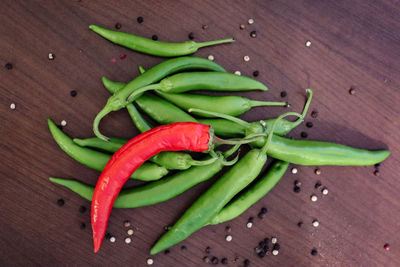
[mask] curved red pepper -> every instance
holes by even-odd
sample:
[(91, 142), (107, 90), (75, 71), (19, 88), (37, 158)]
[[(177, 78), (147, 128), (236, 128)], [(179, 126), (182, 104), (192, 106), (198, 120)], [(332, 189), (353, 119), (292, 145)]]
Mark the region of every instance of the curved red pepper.
[(116, 152), (114, 154), (103, 170), (96, 185), (92, 200), (91, 211), (91, 221), (93, 233), (94, 245), (94, 252), (98, 251), (105, 235), (108, 219), (114, 202), (122, 187), (129, 178), (132, 173), (149, 158), (163, 151), (173, 151), (188, 150), (196, 152), (202, 152), (210, 149), (210, 143), (212, 138), (209, 126), (193, 122), (186, 122), (182, 123), (175, 123), (154, 128), (133, 138)]

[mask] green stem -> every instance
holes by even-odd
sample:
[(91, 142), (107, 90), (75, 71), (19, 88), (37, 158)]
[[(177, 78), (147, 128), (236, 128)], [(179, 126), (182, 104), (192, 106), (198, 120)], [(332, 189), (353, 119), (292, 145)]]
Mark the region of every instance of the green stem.
[(287, 106), (290, 105), (286, 102), (278, 102), (262, 101), (254, 100), (250, 100), (250, 105), (251, 107), (268, 106)]
[(313, 93), (311, 89), (306, 89), (306, 91), (309, 95), (305, 105), (302, 112), (302, 118), (300, 118), (294, 122), (293, 123), (294, 126), (292, 127), (294, 128), (301, 124), (303, 121), (307, 113), (312, 99)]
[(102, 118), (106, 116), (107, 114), (111, 112), (111, 109), (107, 106), (105, 106), (96, 116), (93, 123), (93, 130), (96, 136), (101, 139), (107, 142), (109, 141), (109, 138), (102, 134), (99, 129), (99, 125)]
[(227, 43), (235, 42), (234, 38), (228, 38), (230, 39), (217, 40), (205, 42), (198, 43), (197, 42), (195, 46), (198, 48), (209, 46), (220, 44)]
[(161, 89), (161, 85), (159, 84), (151, 84), (147, 86), (145, 86), (143, 87), (138, 89), (133, 92), (128, 96), (126, 104), (130, 104), (131, 103), (146, 91), (155, 90)]
[(146, 71), (143, 66), (139, 65), (138, 68), (139, 68), (139, 72), (142, 74)]
[(232, 155), (239, 149), (241, 145), (239, 144), (237, 144), (228, 150), (224, 152), (223, 156), (226, 158), (230, 157)]
[(222, 164), (225, 166), (231, 166), (235, 164), (238, 160), (239, 158), (239, 154), (237, 154), (237, 155), (233, 160), (229, 161), (228, 162), (225, 158), (222, 160)]
[(218, 159), (218, 156), (214, 157), (213, 157), (209, 159), (201, 161), (196, 160), (192, 160), (190, 161), (190, 165), (195, 166), (201, 166), (208, 165), (214, 162)]
[(223, 118), (236, 123), (244, 127), (248, 127), (249, 125), (249, 123), (245, 121), (235, 117), (225, 114), (217, 113), (194, 108), (191, 108), (187, 111), (190, 113), (194, 112), (199, 113), (207, 114), (208, 115), (214, 115), (212, 116)]
[(263, 146), (261, 150), (262, 154), (265, 154), (267, 151), (271, 142), (275, 128), (278, 122), (285, 117), (293, 115), (299, 117), (302, 121), (303, 119), (303, 115), (295, 112), (287, 112), (289, 113), (285, 113), (276, 118), (276, 119), (274, 122), (268, 135), (267, 141), (264, 146)]

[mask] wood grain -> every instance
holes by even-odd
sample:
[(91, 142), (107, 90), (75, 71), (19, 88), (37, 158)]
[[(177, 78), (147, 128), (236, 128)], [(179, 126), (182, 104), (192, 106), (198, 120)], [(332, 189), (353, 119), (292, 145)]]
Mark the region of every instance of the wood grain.
[[(150, 247), (163, 232), (163, 227), (173, 223), (179, 216), (213, 181), (202, 184), (174, 199), (158, 205), (130, 210), (113, 210), (108, 228), (116, 237), (117, 243), (105, 242), (98, 254), (93, 254), (89, 211), (83, 214), (78, 211), (81, 204), (90, 208), (90, 203), (48, 181), (49, 176), (73, 178), (94, 184), (99, 173), (80, 165), (62, 152), (51, 138), (45, 121), (49, 116), (56, 121), (66, 120), (65, 133), (75, 137), (90, 137), (93, 118), (103, 105), (109, 95), (99, 82), (102, 76), (125, 82), (138, 75), (137, 65), (150, 67), (163, 59), (140, 54), (112, 44), (89, 31), (88, 24), (95, 24), (112, 29), (117, 22), (122, 24), (122, 30), (149, 37), (156, 33), (162, 41), (185, 41), (191, 31), (198, 42), (235, 36), (237, 43), (201, 49), (195, 55), (205, 57), (211, 54), (230, 71), (240, 70), (242, 74), (250, 76), (255, 69), (260, 71), (259, 79), (271, 88), (265, 93), (254, 92), (243, 94), (258, 99), (280, 100), (280, 91), (286, 90), (293, 110), (300, 111), (305, 99), (304, 88), (311, 87), (315, 94), (311, 108), (318, 111), (318, 118), (306, 118), (315, 125), (310, 129), (301, 124), (290, 136), (300, 138), (301, 131), (307, 131), (310, 139), (331, 141), (369, 149), (391, 148), (392, 156), (382, 164), (379, 177), (374, 176), (374, 167), (323, 167), (321, 176), (315, 176), (313, 167), (299, 167), (296, 175), (288, 173), (272, 192), (238, 218), (228, 223), (202, 229), (183, 242), (187, 250), (174, 246), (169, 255), (160, 254), (153, 257), (156, 266), (202, 266), (206, 246), (212, 247), (212, 255), (229, 258), (229, 266), (243, 266), (243, 260), (248, 258), (254, 266), (400, 266), (400, 243), (398, 231), (400, 227), (399, 173), (400, 127), (400, 2), (395, 0), (313, 1), (309, 0), (243, 1), (91, 1), (24, 1), (2, 0), (0, 4), (0, 150), (1, 154), (0, 181), (0, 265), (92, 265), (145, 266)], [(101, 127), (106, 134), (128, 138), (137, 134), (124, 110), (106, 117)], [(258, 259), (252, 250), (262, 238), (277, 236), (281, 247), (279, 255)], [(258, 108), (247, 113), (242, 117), (250, 121), (275, 116), (283, 112), (282, 108)], [(127, 235), (122, 222), (129, 219), (137, 229), (131, 245), (122, 242)], [(253, 216), (264, 206), (270, 210), (264, 220), (256, 219), (252, 230), (245, 227), (248, 217)], [(318, 179), (329, 188), (329, 194), (323, 197), (313, 186)], [(230, 244), (225, 241), (225, 225), (231, 225), (233, 240)], [(302, 181), (302, 193), (293, 193), (294, 179)], [(313, 192), (320, 197), (315, 204), (308, 199)], [(311, 248), (317, 248), (320, 254), (315, 257), (310, 255)], [(310, 223), (317, 218), (321, 225), (315, 229)], [(11, 71), (3, 67), (8, 61), (14, 65)], [(61, 208), (56, 203), (60, 197), (66, 201)], [(257, 30), (258, 38), (251, 38), (249, 32)], [(386, 242), (392, 246), (389, 252), (382, 248)], [(144, 24), (136, 23), (137, 16), (143, 16)], [(48, 52), (57, 56), (53, 61), (48, 60)], [(77, 90), (77, 97), (70, 97), (70, 90)], [(347, 93), (352, 86), (356, 90), (354, 96)], [(88, 226), (84, 231), (79, 228), (82, 221)], [(248, 18), (254, 18), (255, 24), (247, 25)], [(248, 62), (242, 61), (245, 54), (252, 59)], [(15, 111), (8, 108), (12, 102), (16, 104)], [(304, 222), (303, 228), (296, 227), (299, 220)], [(120, 61), (119, 54), (126, 54), (127, 58)], [(243, 31), (238, 28), (240, 24), (247, 26)], [(304, 46), (309, 39), (311, 47)], [(116, 63), (109, 62), (114, 56)]]

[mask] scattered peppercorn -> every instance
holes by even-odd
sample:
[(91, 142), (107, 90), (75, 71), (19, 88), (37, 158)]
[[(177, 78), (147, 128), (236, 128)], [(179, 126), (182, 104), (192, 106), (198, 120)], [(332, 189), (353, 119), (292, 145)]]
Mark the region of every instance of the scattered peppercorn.
[(318, 227), (319, 225), (319, 221), (317, 220), (313, 220), (312, 224), (314, 227)]
[(246, 228), (252, 228), (253, 224), (252, 222), (248, 222), (246, 226), (248, 227)]
[(312, 249), (311, 252), (312, 257), (313, 256), (317, 256), (318, 255), (318, 251), (316, 249)]
[(11, 70), (13, 67), (12, 63), (9, 62), (5, 64), (5, 68), (9, 70)]
[(287, 92), (286, 91), (282, 91), (280, 94), (281, 97), (283, 98), (287, 96)]
[(379, 176), (379, 170), (375, 170), (374, 173), (375, 176)]
[(80, 229), (82, 229), (82, 230), (86, 228), (86, 225), (83, 221), (80, 225)]
[(208, 28), (208, 25), (204, 24), (203, 26), (202, 24), (202, 29), (205, 30)]
[(170, 252), (169, 248), (168, 250), (167, 248), (164, 252), (165, 255), (169, 254)]
[(258, 213), (258, 218), (263, 219), (265, 216), (265, 214), (261, 212)]
[(273, 247), (273, 250), (279, 250), (280, 248), (280, 244), (279, 243), (275, 243)]
[(250, 265), (250, 260), (246, 259), (244, 261), (244, 266), (246, 267)]
[(11, 103), (10, 105), (10, 109), (15, 110), (16, 108), (16, 104), (15, 103)]
[(127, 232), (127, 234), (131, 236), (132, 235), (134, 234), (134, 231), (131, 229), (130, 228)]
[(214, 56), (213, 55), (209, 55), (208, 58), (208, 60), (213, 61), (214, 60)]
[(225, 231), (227, 232), (231, 232), (231, 230), (232, 230), (230, 226), (229, 225), (225, 227)]
[(139, 16), (138, 18), (137, 16), (137, 21), (139, 24), (143, 23), (144, 20), (143, 17)]
[(254, 217), (249, 217), (248, 222), (254, 222)]
[(250, 18), (249, 20), (248, 18), (248, 24), (250, 24), (250, 25), (254, 23), (254, 19)]
[(203, 261), (206, 263), (210, 263), (211, 261), (209, 257), (208, 256), (204, 256), (206, 257), (203, 257)]
[(188, 34), (188, 38), (191, 40), (195, 39), (194, 38), (194, 34), (195, 33), (191, 32)]
[(77, 95), (77, 91), (76, 90), (72, 90), (71, 92), (70, 90), (70, 95), (71, 97), (75, 97)]
[(79, 211), (81, 213), (85, 213), (87, 209), (85, 206), (80, 206)]
[(277, 243), (278, 239), (276, 237), (272, 237), (274, 238), (271, 238), (271, 243), (273, 244)]
[(205, 250), (206, 255), (207, 254), (210, 254), (211, 250), (210, 246), (209, 248), (208, 246)]
[(293, 190), (295, 193), (300, 193), (301, 192), (301, 188), (299, 186), (295, 186)]
[(308, 41), (304, 44), (308, 47), (312, 46), (311, 45), (311, 41)]
[(294, 185), (299, 187), (303, 184), (298, 180), (295, 180), (294, 183)]
[(212, 257), (211, 261), (213, 265), (214, 263), (215, 265), (219, 263), (219, 259), (216, 257)]
[(301, 137), (303, 138), (307, 138), (308, 137), (308, 133), (306, 132), (301, 132)]
[(352, 95), (356, 94), (355, 93), (355, 90), (352, 86), (349, 90), (349, 94)]
[(152, 38), (152, 40), (157, 41), (158, 40), (158, 36), (157, 35), (153, 35)]
[(292, 174), (296, 174), (298, 171), (298, 169), (296, 168), (292, 168), (291, 170)]
[(255, 77), (259, 76), (259, 71), (257, 70), (253, 72), (253, 76)]
[(382, 164), (378, 163), (374, 165), (375, 168), (379, 168), (381, 165)]
[(48, 59), (50, 60), (54, 60), (55, 58), (55, 54), (51, 53), (48, 54)]
[(318, 116), (318, 111), (314, 110), (311, 112), (311, 117), (313, 118), (317, 118)]
[(149, 258), (148, 258), (146, 262), (148, 265), (152, 265), (154, 263), (153, 259)]
[(116, 23), (115, 26), (116, 29), (121, 29), (122, 25), (120, 23)]
[(323, 195), (327, 195), (329, 192), (327, 188), (323, 188), (322, 193)]
[(188, 249), (187, 248), (185, 245), (182, 245), (181, 247), (181, 251), (182, 249), (183, 251)]
[(131, 225), (130, 221), (129, 220), (125, 220), (123, 224), (125, 228), (126, 227), (130, 227)]
[(111, 238), (112, 236), (108, 231), (105, 235), (105, 239), (107, 239), (107, 240)]
[(297, 223), (297, 225), (299, 228), (302, 227), (303, 223), (304, 222), (300, 221)]
[(110, 238), (110, 242), (114, 243), (116, 240), (117, 239), (113, 236), (111, 237)]
[(245, 29), (245, 25), (244, 24), (240, 24), (239, 27), (241, 30)]
[(306, 125), (306, 127), (311, 128), (313, 127), (313, 123), (311, 122), (307, 122)]
[(257, 253), (257, 256), (260, 258), (264, 258), (266, 254), (266, 252), (265, 251), (261, 251)]
[(320, 181), (317, 181), (314, 187), (316, 188), (314, 189), (319, 189), (322, 185)]
[(63, 199), (61, 198), (62, 199), (58, 199), (57, 202), (58, 206), (63, 206), (65, 203)]
[(228, 262), (227, 258), (223, 258), (222, 260), (221, 258), (221, 262), (223, 265), (227, 265), (228, 263)]
[(233, 238), (232, 235), (227, 235), (226, 237), (226, 241), (229, 242), (231, 242)]
[(313, 196), (312, 194), (310, 198), (312, 202), (316, 202), (318, 199), (318, 197), (317, 196), (313, 194)]
[(250, 35), (252, 38), (256, 38), (257, 36), (257, 32), (256, 31), (252, 31), (250, 34)]
[(272, 253), (274, 256), (278, 255), (279, 253), (279, 251), (277, 250), (273, 250)]
[(250, 61), (250, 57), (246, 55), (246, 56), (243, 57), (243, 60), (247, 62)]
[(264, 207), (263, 207), (260, 212), (264, 214), (266, 214), (268, 211), (268, 209)]
[(318, 168), (314, 170), (314, 172), (316, 175), (320, 175), (321, 174), (321, 170)]
[(384, 249), (387, 251), (391, 250), (390, 249), (390, 245), (387, 243), (385, 244), (384, 245)]

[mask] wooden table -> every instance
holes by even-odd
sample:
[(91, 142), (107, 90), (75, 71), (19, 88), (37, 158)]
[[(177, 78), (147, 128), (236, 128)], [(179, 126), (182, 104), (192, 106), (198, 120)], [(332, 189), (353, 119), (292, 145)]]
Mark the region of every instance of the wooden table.
[[(368, 149), (390, 148), (393, 155), (380, 166), (379, 176), (374, 175), (374, 167), (321, 167), (321, 175), (314, 174), (314, 167), (296, 166), (298, 174), (288, 172), (273, 191), (238, 218), (222, 225), (206, 227), (171, 249), (171, 253), (153, 256), (155, 266), (202, 266), (205, 247), (210, 246), (212, 256), (228, 258), (230, 266), (243, 266), (244, 259), (249, 259), (252, 266), (400, 266), (400, 200), (399, 163), (400, 97), (400, 2), (395, 0), (358, 1), (168, 1), (21, 1), (5, 0), (0, 2), (0, 135), (1, 139), (0, 196), (0, 261), (1, 265), (64, 265), (145, 266), (151, 246), (163, 232), (164, 226), (172, 224), (182, 213), (213, 181), (199, 185), (174, 199), (158, 205), (130, 210), (113, 210), (108, 229), (116, 238), (116, 243), (105, 241), (98, 255), (93, 253), (89, 211), (90, 203), (71, 192), (49, 182), (48, 176), (71, 178), (94, 184), (99, 173), (81, 165), (62, 152), (50, 136), (46, 122), (48, 116), (58, 123), (66, 119), (65, 133), (74, 137), (88, 137), (93, 135), (91, 128), (94, 116), (105, 103), (109, 93), (100, 85), (102, 75), (114, 80), (129, 81), (138, 74), (138, 64), (148, 68), (164, 59), (140, 54), (109, 43), (89, 30), (89, 23), (111, 28), (121, 22), (121, 30), (149, 37), (155, 34), (163, 41), (186, 41), (192, 31), (197, 42), (234, 36), (237, 41), (233, 44), (200, 49), (195, 55), (202, 57), (212, 56), (231, 73), (238, 70), (244, 75), (252, 76), (253, 71), (259, 70), (258, 79), (271, 87), (266, 93), (254, 92), (243, 94), (257, 99), (288, 100), (292, 105), (291, 110), (300, 112), (305, 100), (305, 88), (312, 88), (315, 95), (310, 109), (318, 111), (318, 118), (307, 117), (306, 121), (314, 123), (311, 129), (302, 124), (289, 135), (299, 139), (304, 130), (310, 139), (331, 141)], [(126, 112), (122, 110), (107, 117), (101, 126), (105, 134), (128, 138), (137, 134)], [(258, 259), (253, 250), (261, 239), (276, 236), (281, 246), (278, 256), (268, 255), (263, 259)], [(258, 108), (242, 116), (249, 121), (276, 116), (286, 110), (282, 108)], [(124, 243), (127, 229), (122, 224), (129, 219), (135, 228), (132, 244)], [(313, 186), (318, 180), (330, 190), (325, 197)], [(267, 207), (269, 212), (263, 220), (256, 218), (261, 207)], [(294, 179), (302, 182), (300, 194), (293, 192)], [(231, 227), (232, 243), (225, 242), (227, 224)], [(250, 216), (256, 216), (253, 228), (248, 229), (245, 224)], [(310, 202), (310, 194), (318, 195), (318, 202)], [(317, 229), (311, 225), (315, 218), (321, 223)], [(66, 200), (63, 207), (56, 205), (59, 198)], [(89, 209), (84, 213), (78, 212), (81, 204)], [(70, 97), (70, 90), (77, 90), (77, 97)], [(390, 251), (383, 250), (384, 243), (390, 243)], [(315, 247), (319, 256), (311, 256), (310, 252)], [(13, 67), (10, 71), (4, 67), (8, 61)], [(257, 32), (257, 38), (249, 37), (252, 30)], [(138, 16), (145, 18), (142, 24), (136, 22)], [(54, 60), (47, 59), (50, 52), (56, 56)], [(245, 55), (250, 57), (249, 63), (242, 60)], [(354, 89), (355, 95), (348, 94), (350, 87)], [(281, 99), (281, 90), (289, 94)], [(254, 24), (248, 25), (249, 18), (254, 18)], [(10, 109), (10, 103), (15, 103), (16, 110)], [(80, 230), (81, 223), (86, 223), (86, 229)], [(238, 29), (241, 23), (246, 29)], [(121, 54), (128, 56), (120, 60)]]

